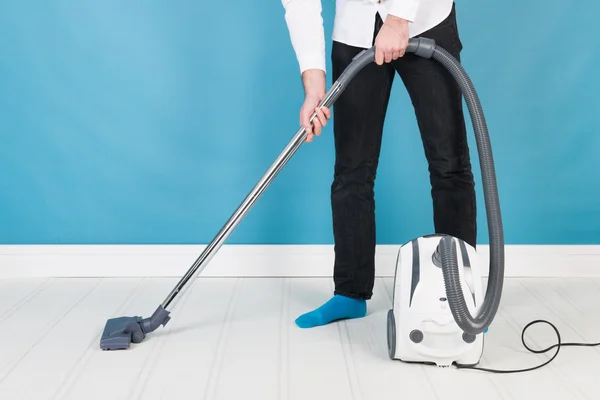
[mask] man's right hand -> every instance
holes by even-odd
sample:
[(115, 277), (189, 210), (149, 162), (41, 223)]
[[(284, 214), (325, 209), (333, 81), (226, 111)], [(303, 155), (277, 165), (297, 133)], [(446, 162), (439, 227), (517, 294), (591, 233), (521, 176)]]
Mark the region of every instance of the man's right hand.
[[(316, 134), (318, 137), (322, 131), (322, 127), (326, 126), (327, 120), (330, 119), (330, 110), (325, 107), (318, 109), (320, 103), (326, 95), (326, 78), (324, 70), (314, 69), (310, 69), (302, 72), (302, 79), (305, 92), (305, 99), (300, 112), (300, 125), (305, 128), (307, 132), (306, 141), (311, 142)], [(310, 118), (316, 111), (317, 117), (310, 124)]]

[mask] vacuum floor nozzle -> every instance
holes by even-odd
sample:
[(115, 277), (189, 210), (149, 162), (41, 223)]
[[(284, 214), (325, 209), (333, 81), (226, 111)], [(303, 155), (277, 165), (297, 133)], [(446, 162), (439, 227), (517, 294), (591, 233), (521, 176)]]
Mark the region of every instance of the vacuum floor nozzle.
[(100, 342), (100, 348), (103, 350), (119, 350), (128, 349), (132, 342), (137, 343), (142, 342), (145, 336), (141, 328), (142, 317), (121, 317), (117, 318), (109, 319), (106, 323)]
[(149, 318), (143, 318), (138, 316), (134, 317), (121, 317), (109, 319), (106, 324), (100, 342), (100, 346), (102, 350), (117, 350), (128, 349), (131, 343), (141, 343), (145, 338), (147, 334), (152, 332), (160, 326), (165, 326), (170, 319), (170, 312), (164, 309), (161, 304)]

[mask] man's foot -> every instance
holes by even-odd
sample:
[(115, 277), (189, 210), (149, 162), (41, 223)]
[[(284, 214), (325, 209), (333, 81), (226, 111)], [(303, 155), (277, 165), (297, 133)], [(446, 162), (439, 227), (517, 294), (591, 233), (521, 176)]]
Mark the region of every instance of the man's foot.
[(297, 318), (295, 322), (301, 328), (310, 328), (325, 325), (338, 320), (346, 319), (363, 318), (366, 314), (366, 301), (347, 297), (336, 294), (333, 298), (318, 308)]

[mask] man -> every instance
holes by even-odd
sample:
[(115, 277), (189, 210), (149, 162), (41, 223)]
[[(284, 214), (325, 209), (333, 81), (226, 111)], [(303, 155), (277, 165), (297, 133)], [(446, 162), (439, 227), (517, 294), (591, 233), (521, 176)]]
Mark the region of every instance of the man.
[[(334, 119), (335, 166), (331, 197), (335, 251), (334, 276), (335, 289), (333, 298), (318, 308), (299, 317), (296, 322), (302, 329), (318, 326), (339, 320), (366, 316), (366, 300), (371, 299), (374, 282), (375, 235), (374, 186), (384, 123), (390, 92), (395, 74), (400, 76), (413, 104), (429, 167), (435, 226), (436, 232), (453, 235), (474, 246), (476, 242), (476, 209), (474, 185), (460, 91), (454, 80), (444, 68), (435, 61), (405, 53), (409, 37), (421, 36), (430, 38), (458, 59), (462, 48), (457, 29), (454, 2), (450, 0), (337, 0), (332, 49), (332, 81), (336, 80), (359, 52), (374, 45), (376, 49), (375, 63), (366, 66), (350, 83), (333, 107)], [(300, 123), (308, 130), (307, 141), (312, 141), (315, 135), (319, 135), (331, 116), (330, 109), (316, 109), (326, 92), (325, 41), (320, 0), (282, 0), (290, 36), (300, 67), (305, 94), (305, 100), (300, 112)], [(308, 119), (316, 110), (318, 115), (311, 126)]]

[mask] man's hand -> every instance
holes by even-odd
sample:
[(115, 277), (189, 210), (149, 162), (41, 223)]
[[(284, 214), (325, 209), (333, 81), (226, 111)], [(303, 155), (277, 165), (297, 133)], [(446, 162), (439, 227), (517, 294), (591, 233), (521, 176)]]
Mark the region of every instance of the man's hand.
[(388, 15), (376, 38), (375, 43), (376, 52), (375, 57), (375, 61), (378, 65), (382, 65), (384, 62), (388, 63), (401, 57), (404, 55), (408, 44), (409, 35), (408, 30), (408, 21), (391, 15)]
[[(330, 110), (325, 107), (317, 109), (320, 103), (326, 95), (326, 79), (324, 71), (315, 69), (303, 71), (302, 77), (305, 93), (305, 99), (300, 112), (300, 124), (307, 130), (306, 142), (312, 142), (314, 135), (319, 136), (328, 119), (330, 119)], [(313, 121), (311, 126), (310, 117), (316, 112), (317, 116)]]

